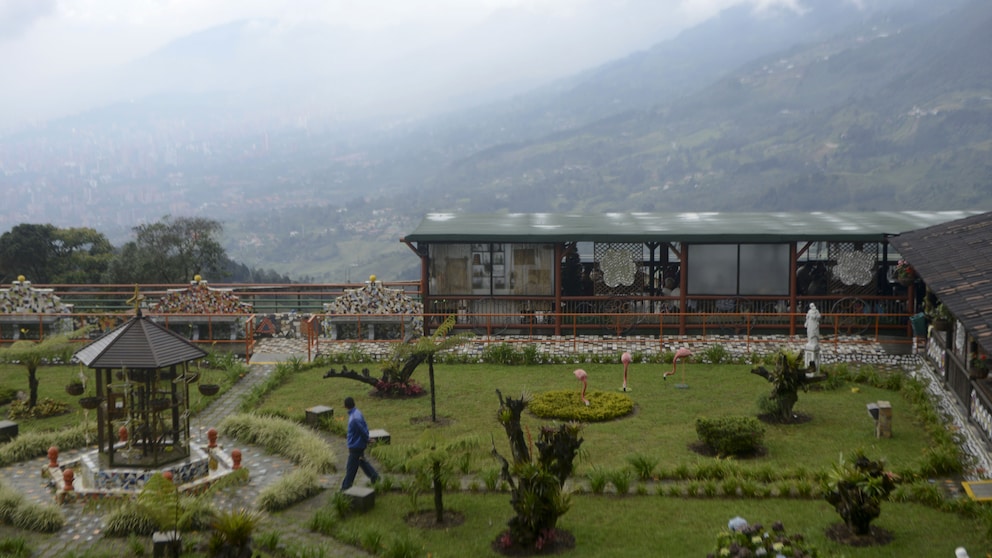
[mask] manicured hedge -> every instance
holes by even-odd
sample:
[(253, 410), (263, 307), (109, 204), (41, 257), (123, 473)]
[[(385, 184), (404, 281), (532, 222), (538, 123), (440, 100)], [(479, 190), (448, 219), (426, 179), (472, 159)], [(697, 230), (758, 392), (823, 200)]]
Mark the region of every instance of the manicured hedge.
[(696, 428), (697, 434), (702, 442), (719, 455), (729, 456), (752, 455), (762, 448), (765, 429), (756, 418), (748, 416), (742, 417), (724, 417), (715, 419), (701, 418), (696, 419)]

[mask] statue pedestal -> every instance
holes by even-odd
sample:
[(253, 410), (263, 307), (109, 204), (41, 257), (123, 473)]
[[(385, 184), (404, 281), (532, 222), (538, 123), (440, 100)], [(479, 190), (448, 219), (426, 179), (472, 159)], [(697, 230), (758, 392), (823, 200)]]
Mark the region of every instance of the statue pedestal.
[(807, 369), (811, 368), (817, 371), (820, 371), (820, 349), (819, 344), (807, 344), (804, 351), (804, 365)]

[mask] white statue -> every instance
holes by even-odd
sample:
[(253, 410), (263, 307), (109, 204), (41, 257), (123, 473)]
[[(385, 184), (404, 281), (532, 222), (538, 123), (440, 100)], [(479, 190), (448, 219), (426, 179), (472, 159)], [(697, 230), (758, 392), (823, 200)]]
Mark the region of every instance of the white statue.
[(806, 315), (805, 325), (807, 334), (807, 348), (811, 348), (818, 347), (819, 343), (820, 335), (819, 327), (821, 316), (814, 303), (809, 303), (809, 309)]
[(814, 303), (810, 303), (806, 318), (805, 325), (807, 332), (807, 343), (805, 348), (804, 363), (806, 367), (810, 369), (819, 370), (820, 366), (820, 349), (819, 345), (820, 335), (819, 327), (821, 316)]

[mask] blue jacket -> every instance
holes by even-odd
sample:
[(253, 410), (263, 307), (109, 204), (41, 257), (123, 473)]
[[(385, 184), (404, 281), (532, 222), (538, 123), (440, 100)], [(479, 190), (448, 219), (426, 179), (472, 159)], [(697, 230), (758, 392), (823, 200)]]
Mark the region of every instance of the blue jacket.
[(356, 407), (348, 410), (349, 417), (347, 431), (347, 447), (350, 449), (363, 449), (367, 446), (369, 438), (369, 430), (363, 415)]

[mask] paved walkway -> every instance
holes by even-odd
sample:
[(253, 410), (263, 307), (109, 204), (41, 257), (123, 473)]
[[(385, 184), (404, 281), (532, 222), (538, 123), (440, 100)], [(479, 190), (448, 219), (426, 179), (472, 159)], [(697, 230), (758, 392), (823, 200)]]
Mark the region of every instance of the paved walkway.
[[(250, 373), (193, 419), (192, 429), (193, 443), (206, 444), (206, 430), (216, 426), (228, 415), (237, 412), (242, 397), (256, 385), (267, 380), (278, 362), (297, 357), (306, 358), (306, 345), (300, 340), (268, 339), (258, 345), (250, 367)], [(322, 545), (325, 556), (358, 557), (367, 554), (328, 538), (313, 534), (306, 527), (306, 522), (315, 510), (324, 505), (340, 484), (347, 452), (340, 437), (326, 436), (339, 458), (338, 472), (322, 476), (321, 483), (325, 489), (321, 494), (282, 513), (269, 516), (258, 531), (278, 530), (281, 540), (317, 547)], [(897, 364), (911, 370), (913, 375), (930, 379), (930, 391), (940, 403), (944, 412), (964, 436), (966, 451), (976, 459), (976, 468), (992, 472), (992, 458), (983, 437), (967, 419), (962, 408), (922, 359), (912, 355), (898, 355), (889, 359), (881, 347), (859, 345), (849, 349), (880, 364)], [(102, 541), (102, 506), (91, 509), (78, 503), (62, 507), (66, 520), (66, 527), (57, 534), (30, 541), (37, 557), (56, 558), (72, 552), (80, 553)], [(267, 454), (259, 448), (238, 444), (243, 453), (243, 464), (251, 472), (251, 480), (246, 486), (224, 491), (215, 503), (219, 508), (234, 508), (252, 505), (260, 490), (277, 480), (284, 472), (292, 470), (295, 465), (280, 457)], [(0, 469), (0, 481), (38, 502), (52, 503), (52, 495), (47, 482), (40, 473), (48, 458), (39, 458)], [(619, 342), (601, 342), (592, 350), (614, 354), (619, 350), (638, 350)], [(64, 452), (59, 461), (67, 461), (92, 448)], [(224, 447), (234, 449), (234, 441), (220, 437), (219, 444)], [(845, 354), (834, 354), (833, 359), (845, 361)], [(368, 482), (359, 474), (359, 483)]]
[[(307, 529), (306, 520), (332, 496), (340, 485), (347, 455), (345, 444), (339, 437), (324, 436), (338, 457), (338, 472), (321, 476), (321, 485), (326, 489), (319, 495), (295, 507), (291, 514), (273, 514), (259, 527), (258, 533), (276, 529), (280, 534), (280, 540), (313, 547), (323, 546), (326, 556), (355, 557), (369, 555), (349, 546), (343, 545), (333, 539), (316, 535)], [(91, 548), (103, 550), (103, 518), (107, 504), (101, 504), (91, 507), (77, 503), (61, 506), (67, 526), (55, 535), (34, 537), (29, 544), (39, 558), (57, 558), (74, 552), (80, 554)], [(214, 503), (220, 509), (235, 509), (252, 506), (260, 491), (294, 468), (292, 463), (281, 457), (268, 454), (258, 447), (240, 444), (220, 436), (217, 443), (227, 450), (238, 448), (243, 452), (242, 465), (250, 471), (250, 482), (246, 485), (223, 490)], [(237, 412), (243, 396), (270, 376), (277, 363), (296, 356), (290, 353), (257, 352), (250, 366), (250, 372), (229, 390), (193, 419), (191, 427), (191, 442), (205, 446), (207, 442), (206, 431), (220, 424), (224, 417)], [(45, 457), (0, 468), (0, 482), (37, 502), (48, 504), (54, 503), (48, 479), (42, 478), (41, 472), (49, 460)], [(59, 457), (60, 462), (71, 461), (83, 453), (96, 449), (96, 445), (64, 452)], [(126, 539), (117, 541), (121, 548), (126, 548)], [(367, 482), (360, 474), (356, 484)]]

